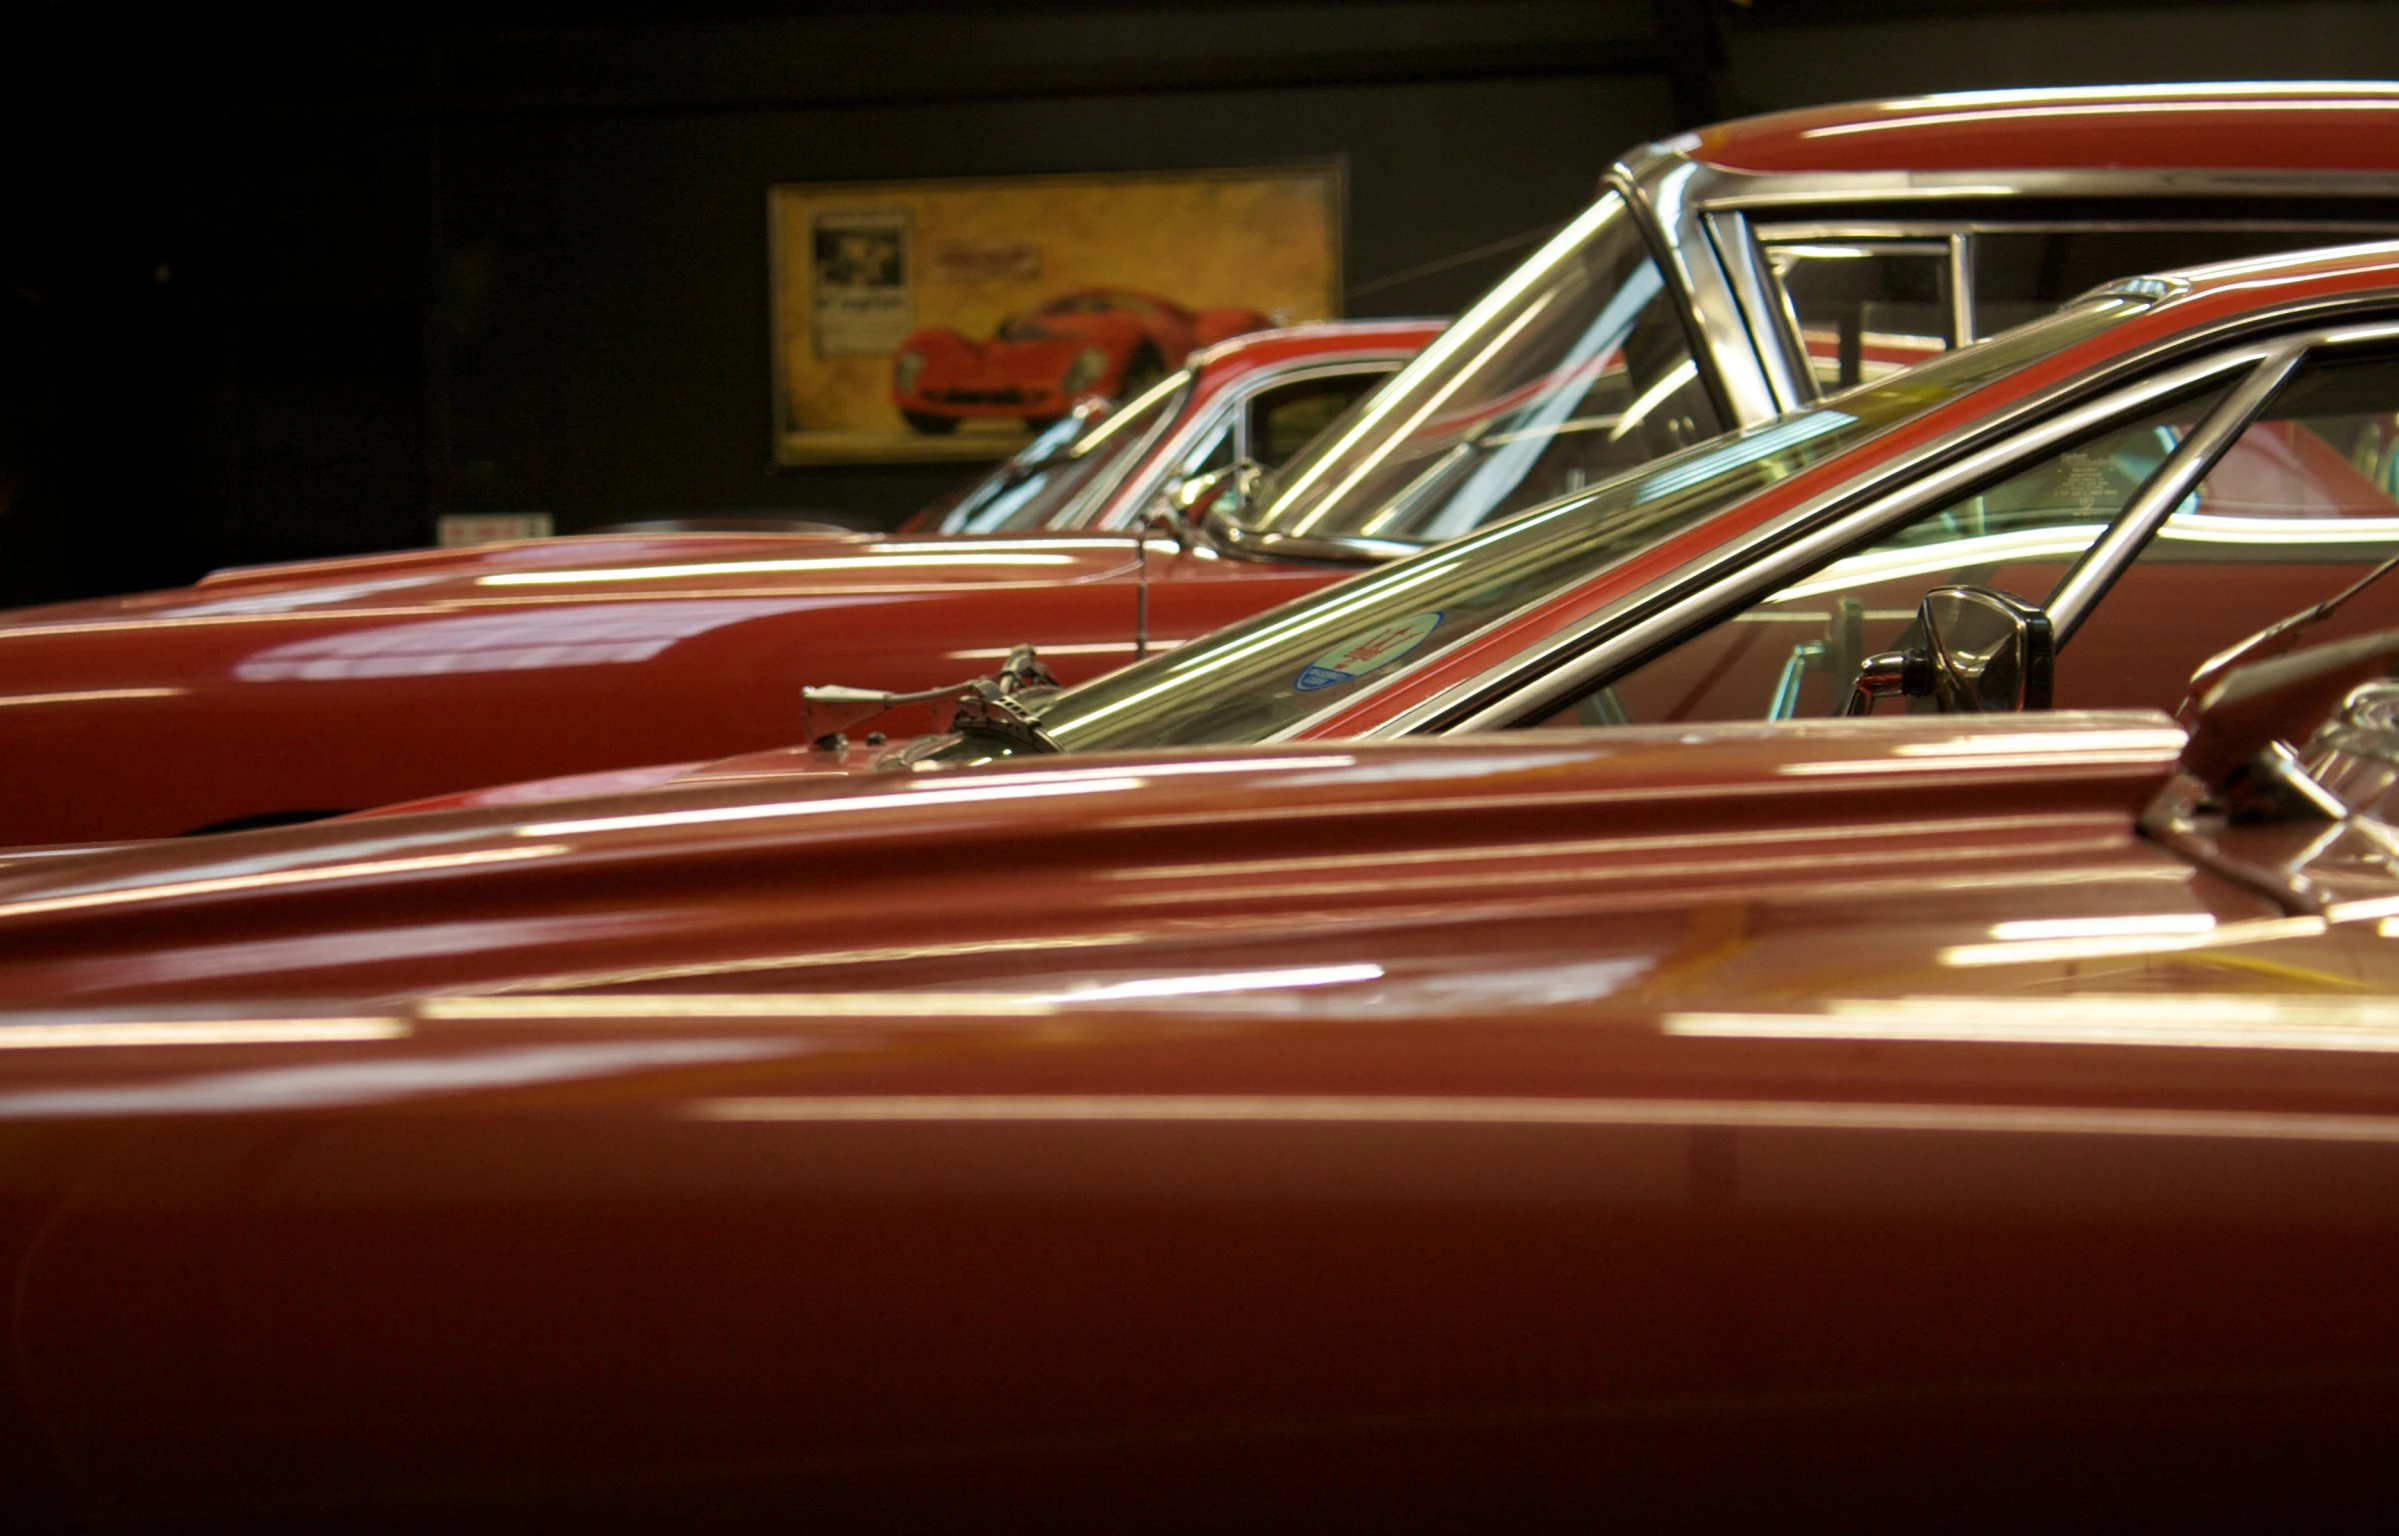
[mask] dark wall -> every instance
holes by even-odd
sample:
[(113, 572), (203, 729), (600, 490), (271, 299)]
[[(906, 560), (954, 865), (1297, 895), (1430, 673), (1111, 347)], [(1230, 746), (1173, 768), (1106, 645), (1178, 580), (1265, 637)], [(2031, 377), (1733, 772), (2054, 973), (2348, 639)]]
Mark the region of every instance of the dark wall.
[(770, 448), (765, 193), (773, 182), (1243, 165), (1339, 157), (1348, 169), (1347, 269), (1357, 313), (1450, 312), (1583, 203), (1613, 150), (1674, 126), (1650, 6), (1472, 0), (1349, 6), (1038, 7), (992, 3), (813, 14), (370, 14), (310, 30), (209, 20), (132, 38), (90, 15), (55, 6), (19, 35), (36, 158), (11, 199), (7, 389), (17, 419), (13, 505), (0, 518), (0, 602), (184, 581), (211, 566), (424, 543), (442, 511), (550, 511), (562, 531), (637, 516), (811, 508), (887, 525), (956, 483), (957, 465), (775, 469)]
[[(1667, 121), (1664, 93), (1653, 80), (1535, 79), (1381, 84), (739, 113), (697, 118), (464, 123), (445, 131), (444, 180), (451, 254), (475, 292), (475, 316), (450, 342), (450, 453), (463, 472), (452, 499), (462, 507), (551, 507), (572, 523), (668, 510), (808, 504), (897, 516), (931, 498), (961, 473), (954, 467), (770, 470), (764, 187), (773, 182), (1249, 164), (1344, 157), (1349, 173), (1348, 270), (1360, 283), (1562, 221), (1587, 199), (1610, 147), (1657, 133)], [(1523, 253), (1514, 249), (1360, 294), (1355, 313), (1450, 312)]]
[(2367, 0), (2298, 6), (1727, 0), (1395, 0), (1348, 4), (942, 0), (910, 6), (696, 4), (677, 6), (374, 7), (302, 24), (204, 12), (134, 26), (100, 7), (22, 7), (0, 25), (0, 86), (17, 155), (0, 185), (0, 604), (182, 581), (214, 565), (422, 544), (442, 511), (549, 511), (563, 530), (634, 516), (816, 507), (888, 524), (951, 485), (957, 467), (773, 468), (770, 448), (765, 189), (774, 182), (1247, 165), (1340, 156), (1348, 167), (1347, 273), (1351, 314), (1454, 312), (1585, 200), (1606, 160), (1633, 143), (1738, 110), (1930, 88), (2196, 76), (2399, 74), (2399, 9)]

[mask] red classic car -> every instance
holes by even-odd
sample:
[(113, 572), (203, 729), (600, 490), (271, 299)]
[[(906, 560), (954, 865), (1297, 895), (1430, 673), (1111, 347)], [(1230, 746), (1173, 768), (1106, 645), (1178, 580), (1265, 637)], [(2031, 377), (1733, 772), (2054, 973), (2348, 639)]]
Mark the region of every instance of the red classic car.
[(0, 1513), (14, 1529), (691, 1527), (1220, 1529), (1248, 1523), (1422, 1527), (2383, 1527), (2399, 1512), (2399, 964), (2390, 816), (2399, 691), (2369, 684), (2296, 759), (2276, 750), (2399, 650), (2389, 632), (2229, 672), (2182, 731), (2156, 713), (1961, 714), (1126, 755), (801, 786), (754, 780), (536, 809), (390, 818), (35, 860), (0, 875), (0, 1262), (12, 1279), (0, 1393)]
[[(1083, 686), (977, 703), (956, 734), (877, 754), (806, 746), (619, 775), (607, 787), (982, 761), (997, 756), (1610, 724), (1792, 718), (1858, 707), (1860, 683), (1924, 640), (1918, 610), (1928, 591), (1961, 585), (2002, 590), (2053, 630), (2055, 703), (2083, 707), (2175, 708), (2195, 671), (2276, 621), (2370, 584), (2329, 620), (2331, 636), (2399, 613), (2399, 583), (2371, 585), (2399, 552), (2399, 243), (2267, 258), (2119, 282), (2043, 320), (1545, 504)], [(1398, 542), (1439, 523), (1475, 485), (1448, 455), (1433, 455), (1387, 500), (1349, 509), (1367, 522), (1319, 524), (1308, 539)], [(445, 804), (519, 804), (599, 787), (570, 780), (451, 795)], [(1212, 514), (1226, 544), (1254, 535)]]
[[(665, 752), (706, 757), (805, 735), (797, 689), (827, 666), (850, 678), (919, 688), (987, 669), (1009, 652), (992, 634), (1038, 639), (1056, 676), (1077, 681), (1342, 574), (1325, 566), (1217, 565), (1148, 589), (1174, 557), (1170, 543), (1136, 538), (1141, 513), (1192, 476), (1239, 459), (1278, 463), (1441, 329), (1438, 320), (1332, 322), (1244, 336), (1209, 349), (1125, 409), (1079, 423), (980, 482), (919, 538), (669, 534), (577, 537), (224, 572), (182, 591), (24, 611), (0, 617), (0, 657), (11, 685), (0, 710), (0, 749), (14, 794), (0, 798), (0, 845), (150, 835), (290, 820), (455, 787), (458, 776), (489, 783), (605, 764), (639, 765)], [(1197, 576), (1267, 578), (1257, 590)]]
[[(1738, 425), (1766, 422), (1867, 371), (1878, 337), (1978, 338), (2120, 273), (2399, 228), (2399, 138), (2387, 132), (2399, 90), (2378, 86), (2150, 87), (1917, 100), (1752, 119), (1635, 152), (1610, 172), (1593, 206), (1203, 543), (1111, 536), (866, 545), (696, 536), (510, 546), (230, 573), (189, 590), (0, 615), (0, 769), (15, 792), (0, 804), (0, 843), (119, 838), (355, 808), (473, 785), (720, 756), (802, 738), (797, 690), (820, 682), (907, 693), (952, 682), (1032, 640), (1068, 682), (1509, 513), (1548, 502)], [(1807, 330), (1833, 335), (1830, 376), (1811, 368)], [(1932, 280), (1938, 314), (1891, 307)], [(895, 734), (933, 723), (925, 711), (880, 722)], [(1359, 690), (1335, 686), (1308, 698), (1338, 704)], [(1336, 633), (1322, 653), (1368, 638)]]
[(1031, 312), (1006, 317), (989, 341), (977, 341), (948, 328), (928, 327), (909, 333), (894, 356), (892, 398), (911, 427), (922, 433), (948, 433), (970, 417), (1021, 417), (1038, 431), (1064, 414), (1084, 396), (1131, 397), (1149, 388), (1200, 349), (1239, 334), (1274, 327), (1273, 316), (1239, 307), (1192, 310), (1160, 297), (1124, 289), (1089, 289), (1061, 295)]

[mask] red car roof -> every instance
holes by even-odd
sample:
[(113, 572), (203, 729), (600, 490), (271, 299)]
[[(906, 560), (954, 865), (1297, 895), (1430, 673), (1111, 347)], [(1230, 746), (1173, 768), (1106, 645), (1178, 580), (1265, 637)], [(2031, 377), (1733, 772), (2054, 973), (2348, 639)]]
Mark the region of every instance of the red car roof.
[(2399, 171), (2399, 82), (2273, 82), (1996, 90), (1806, 108), (1737, 120), (1699, 131), (1687, 153), (1725, 169), (1774, 173), (1828, 171), (2172, 170)]
[(1450, 323), (1444, 317), (1323, 321), (1242, 333), (1195, 353), (1190, 361), (1210, 376), (1220, 373), (1230, 376), (1297, 357), (1344, 354), (1365, 351), (1413, 351), (1422, 347)]

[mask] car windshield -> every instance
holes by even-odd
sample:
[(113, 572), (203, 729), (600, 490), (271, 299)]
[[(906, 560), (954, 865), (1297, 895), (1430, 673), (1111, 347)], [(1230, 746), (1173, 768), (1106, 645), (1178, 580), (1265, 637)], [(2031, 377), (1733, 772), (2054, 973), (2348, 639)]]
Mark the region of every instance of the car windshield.
[[(2117, 294), (2087, 299), (2045, 319), (1835, 397), (1821, 406), (1700, 445), (1435, 549), (1389, 565), (1058, 695), (1040, 712), (1044, 730), (1066, 750), (1260, 741), (1336, 705), (1395, 662), (1430, 658), (1513, 613), (1567, 590), (1734, 505), (1760, 489), (2117, 322), (2151, 302), (2141, 295)], [(989, 744), (961, 742), (938, 753), (946, 761), (989, 755)]]
[(935, 531), (943, 533), (990, 533), (1079, 526), (1087, 522), (1156, 435), (1178, 416), (1192, 385), (1194, 375), (1185, 370), (1169, 376), (1118, 412), (1087, 424), (1071, 416), (1060, 421), (987, 477), (944, 514)]
[(1724, 427), (1691, 346), (1679, 294), (1663, 274), (1622, 195), (1608, 192), (1389, 381), (1277, 473), (1246, 522), (1257, 532), (1292, 538), (1360, 538), (1428, 544), (1455, 537), (1513, 511), (1546, 502), (1716, 435)]

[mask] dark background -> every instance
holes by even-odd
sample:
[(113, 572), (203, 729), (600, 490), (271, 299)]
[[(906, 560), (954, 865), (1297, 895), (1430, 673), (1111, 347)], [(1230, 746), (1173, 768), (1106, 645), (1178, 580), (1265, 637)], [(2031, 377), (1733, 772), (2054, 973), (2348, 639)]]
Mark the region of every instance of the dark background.
[(179, 583), (219, 565), (425, 544), (441, 512), (550, 511), (562, 532), (622, 518), (812, 508), (888, 525), (957, 481), (958, 466), (775, 469), (770, 455), (765, 190), (773, 182), (1222, 166), (1341, 157), (1348, 164), (1348, 313), (1454, 313), (1588, 198), (1605, 163), (1631, 144), (1724, 115), (1851, 97), (2040, 83), (2399, 76), (2399, 4), (1932, 0), (1874, 5), (1847, 0), (1404, 0), (1335, 4), (977, 0), (890, 4), (352, 6), (304, 20), (35, 1), (0, 22), (6, 177), (0, 181), (0, 605)]

